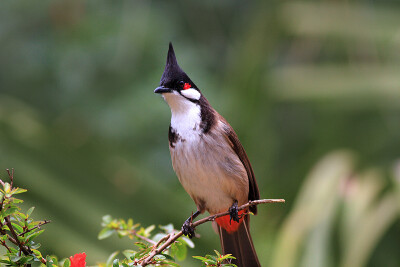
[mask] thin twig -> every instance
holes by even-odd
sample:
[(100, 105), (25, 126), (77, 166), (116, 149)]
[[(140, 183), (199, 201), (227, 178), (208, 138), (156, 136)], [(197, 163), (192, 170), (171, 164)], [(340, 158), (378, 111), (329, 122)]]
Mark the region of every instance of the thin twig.
[(180, 231), (174, 235), (170, 235), (167, 241), (160, 247), (154, 250), (153, 251), (148, 257), (143, 260), (142, 265), (143, 266), (145, 266), (149, 264), (152, 258), (163, 251), (169, 246), (173, 243), (180, 237), (184, 234), (182, 233), (184, 232)]
[[(158, 248), (154, 249), (150, 254), (150, 255), (143, 259), (141, 266), (146, 266), (151, 263), (152, 258), (166, 249), (174, 242), (180, 237), (184, 234), (181, 230), (175, 234), (176, 235), (170, 234), (168, 240), (162, 245)], [(260, 204), (271, 203), (285, 203), (285, 199), (261, 199), (263, 200), (258, 200), (250, 201), (242, 206), (238, 207), (238, 211), (246, 209), (251, 206), (255, 206)], [(228, 210), (227, 212), (220, 213), (208, 216), (208, 217), (199, 220), (193, 223), (192, 222), (192, 227), (196, 227), (200, 225), (209, 221), (213, 221), (217, 218), (228, 215), (230, 214)], [(158, 246), (161, 242), (160, 242), (156, 245)]]
[(6, 241), (2, 241), (1, 243), (9, 252), (13, 252), (11, 250), (6, 243)]
[(128, 231), (130, 235), (133, 235), (140, 239), (141, 239), (145, 241), (152, 244), (153, 246), (156, 245), (156, 242), (142, 235), (136, 233), (138, 232), (134, 229), (130, 230), (126, 230), (118, 227), (114, 227), (111, 229), (113, 229), (117, 231)]
[(30, 229), (28, 229), (18, 235), (18, 236), (22, 236), (29, 232), (30, 232), (36, 229), (41, 227), (42, 226), (51, 222), (50, 220), (44, 220), (44, 221), (40, 223), (36, 226)]
[(153, 244), (151, 245), (156, 245), (156, 242), (144, 236), (137, 234), (136, 231), (131, 231), (135, 233), (132, 233), (132, 234), (141, 239), (147, 242)]
[(172, 234), (174, 233), (171, 233), (167, 235), (160, 239), (154, 247), (155, 250), (162, 242), (163, 242), (169, 239), (171, 235)]
[(11, 169), (11, 174), (9, 169), (6, 169), (7, 172), (9, 176), (10, 180), (10, 187), (13, 188), (14, 173), (14, 168)]

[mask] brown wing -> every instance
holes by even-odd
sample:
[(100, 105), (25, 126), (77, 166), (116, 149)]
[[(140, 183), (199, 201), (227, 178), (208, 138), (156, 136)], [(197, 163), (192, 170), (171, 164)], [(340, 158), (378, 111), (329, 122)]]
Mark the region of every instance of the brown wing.
[[(233, 129), (225, 119), (221, 115), (220, 119), (224, 122), (225, 126), (226, 124), (225, 131), (228, 139), (233, 149), (238, 156), (240, 160), (244, 166), (246, 170), (249, 181), (249, 191), (248, 200), (259, 200), (259, 191), (255, 176), (249, 160), (246, 153), (237, 136)], [(257, 206), (251, 206), (249, 210), (255, 214), (257, 213)]]

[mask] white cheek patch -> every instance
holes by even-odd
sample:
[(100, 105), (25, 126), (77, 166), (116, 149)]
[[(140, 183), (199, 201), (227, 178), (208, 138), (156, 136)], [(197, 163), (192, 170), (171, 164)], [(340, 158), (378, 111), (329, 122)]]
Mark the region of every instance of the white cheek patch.
[(201, 96), (200, 92), (192, 88), (188, 88), (190, 89), (182, 90), (181, 93), (182, 95), (190, 99), (195, 100), (199, 100)]

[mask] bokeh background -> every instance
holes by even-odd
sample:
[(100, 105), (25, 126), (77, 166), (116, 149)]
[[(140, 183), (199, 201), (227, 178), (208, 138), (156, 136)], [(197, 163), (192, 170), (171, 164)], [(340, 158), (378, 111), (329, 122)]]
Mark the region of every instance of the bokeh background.
[[(102, 216), (108, 214), (123, 218), (131, 217), (145, 226), (173, 223), (177, 228), (196, 208), (179, 183), (171, 167), (167, 137), (170, 114), (169, 108), (153, 90), (158, 84), (164, 67), (169, 40), (173, 42), (179, 63), (214, 106), (234, 127), (252, 163), (263, 198), (286, 198), (286, 204), (266, 205), (260, 207), (258, 216), (252, 218), (253, 239), (263, 266), (284, 267), (323, 267), (400, 266), (400, 39), (400, 2), (392, 0), (372, 1), (162, 1), (4, 0), (0, 6), (0, 177), (6, 179), (5, 168), (16, 168), (16, 183), (30, 191), (25, 197), (26, 207), (35, 206), (34, 218), (52, 220), (41, 240), (46, 252), (65, 257), (85, 250), (90, 265), (104, 260), (114, 251), (134, 247), (132, 241), (115, 239), (97, 241)], [(219, 248), (219, 242), (210, 225), (204, 225), (197, 229), (202, 238), (195, 240), (196, 248), (189, 251), (189, 255), (203, 255)], [(199, 266), (189, 256), (182, 266)]]

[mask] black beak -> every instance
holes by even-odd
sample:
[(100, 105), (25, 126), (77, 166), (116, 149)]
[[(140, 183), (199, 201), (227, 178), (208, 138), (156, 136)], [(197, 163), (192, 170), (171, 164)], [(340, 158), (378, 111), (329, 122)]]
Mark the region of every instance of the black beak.
[(163, 86), (161, 86), (157, 87), (154, 91), (154, 93), (162, 94), (163, 93), (170, 93), (172, 90), (169, 88), (167, 88)]

